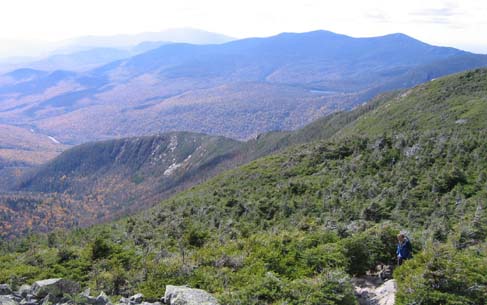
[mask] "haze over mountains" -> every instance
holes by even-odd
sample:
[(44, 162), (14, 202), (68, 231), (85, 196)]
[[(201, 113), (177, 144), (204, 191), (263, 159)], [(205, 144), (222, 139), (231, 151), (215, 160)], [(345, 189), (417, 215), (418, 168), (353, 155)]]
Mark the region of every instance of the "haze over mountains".
[(149, 32), (129, 35), (99, 36), (85, 36), (57, 42), (43, 43), (36, 46), (36, 42), (21, 42), (0, 40), (0, 72), (4, 73), (19, 68), (28, 68), (52, 71), (57, 70), (69, 70), (84, 71), (117, 60), (130, 57), (168, 43), (215, 44), (231, 41), (233, 38), (219, 34), (191, 28), (176, 28), (158, 32)]

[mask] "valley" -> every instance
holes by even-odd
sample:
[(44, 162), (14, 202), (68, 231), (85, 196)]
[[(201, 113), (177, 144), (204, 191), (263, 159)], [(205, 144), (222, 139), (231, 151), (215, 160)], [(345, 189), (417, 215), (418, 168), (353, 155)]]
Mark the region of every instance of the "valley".
[(2, 237), (7, 238), (24, 235), (30, 232), (47, 232), (62, 228), (83, 227), (116, 219), (148, 208), (163, 199), (214, 176), (219, 173), (298, 144), (330, 138), (343, 127), (399, 93), (394, 92), (379, 96), (366, 105), (349, 112), (341, 112), (327, 116), (293, 132), (273, 132), (261, 135), (255, 139), (243, 142), (226, 138), (193, 133), (169, 133), (152, 136), (128, 138), (89, 143), (73, 147), (47, 163), (17, 175), (14, 183), (0, 197), (0, 204), (3, 208), (3, 213), (0, 217), (0, 226), (2, 230)]

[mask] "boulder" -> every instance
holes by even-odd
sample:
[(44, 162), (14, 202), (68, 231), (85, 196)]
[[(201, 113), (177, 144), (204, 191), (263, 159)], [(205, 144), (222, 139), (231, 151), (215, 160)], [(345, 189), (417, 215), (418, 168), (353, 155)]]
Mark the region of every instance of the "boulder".
[(0, 305), (18, 305), (18, 303), (10, 297), (5, 295), (0, 295)]
[(42, 299), (42, 303), (39, 304), (43, 305), (51, 305), (57, 303), (58, 299), (58, 298), (52, 296), (52, 295), (49, 294), (47, 295)]
[(82, 304), (95, 304), (97, 298), (92, 296), (90, 296), (90, 288), (85, 289), (83, 292), (79, 294), (79, 299)]
[(79, 284), (69, 280), (57, 278), (55, 279), (49, 279), (35, 282), (32, 286), (32, 293), (35, 297), (39, 298), (43, 298), (49, 294), (55, 297), (61, 296), (65, 294), (69, 294), (73, 295), (79, 292), (80, 288)]
[(97, 296), (94, 304), (97, 305), (105, 305), (110, 303), (110, 301), (107, 295), (102, 291), (98, 297)]
[(140, 304), (142, 301), (144, 296), (142, 295), (144, 294), (139, 293), (134, 295), (129, 298), (129, 302), (135, 304)]
[(193, 289), (188, 287), (182, 286), (177, 286), (167, 285), (164, 298), (164, 303), (170, 305), (219, 305), (218, 301), (209, 293), (203, 290), (197, 289)]
[(32, 291), (32, 287), (30, 285), (24, 284), (18, 290), (19, 295), (23, 297), (24, 299), (27, 298), (28, 295), (31, 295)]
[(380, 286), (375, 290), (375, 294), (374, 301), (376, 301), (377, 302), (373, 304), (384, 305), (394, 305), (395, 303), (395, 297), (397, 289), (396, 281), (394, 280), (389, 280), (384, 283), (384, 284)]
[(0, 284), (0, 295), (11, 295), (12, 293), (12, 291), (9, 285), (7, 284)]
[(353, 284), (359, 305), (395, 305), (396, 284), (395, 280), (388, 280), (384, 282), (378, 277), (372, 276), (363, 276), (365, 277), (351, 279)]

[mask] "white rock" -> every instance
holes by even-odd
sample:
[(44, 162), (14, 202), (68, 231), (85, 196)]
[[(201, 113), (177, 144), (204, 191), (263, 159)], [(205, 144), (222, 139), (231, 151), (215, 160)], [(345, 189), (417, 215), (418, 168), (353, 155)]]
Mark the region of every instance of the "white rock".
[(172, 305), (219, 305), (218, 301), (209, 293), (203, 290), (197, 289), (193, 289), (188, 287), (182, 286), (175, 286), (167, 285), (166, 288), (164, 299), (165, 304)]

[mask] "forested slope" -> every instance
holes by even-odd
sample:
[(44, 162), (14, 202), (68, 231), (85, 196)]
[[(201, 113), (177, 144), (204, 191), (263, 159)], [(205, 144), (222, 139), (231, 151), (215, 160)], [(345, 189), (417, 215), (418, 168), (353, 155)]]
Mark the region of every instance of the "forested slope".
[(58, 232), (45, 237), (5, 242), (0, 260), (0, 282), (10, 280), (14, 283), (52, 276), (68, 277), (113, 295), (125, 295), (137, 289), (150, 298), (160, 295), (166, 284), (187, 284), (214, 292), (223, 304), (355, 304), (349, 277), (363, 273), (380, 262), (388, 263), (394, 256), (396, 233), (406, 230), (414, 243), (414, 259), (394, 271), (398, 286), (397, 304), (485, 304), (487, 279), (487, 210), (487, 125), (485, 111), (487, 104), (487, 70), (476, 70), (427, 83), (390, 99), (352, 122), (331, 139), (296, 146), (227, 172), (161, 203), (150, 210), (116, 222), (68, 233)]

